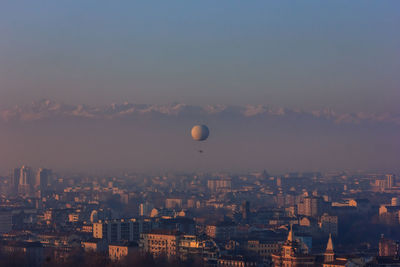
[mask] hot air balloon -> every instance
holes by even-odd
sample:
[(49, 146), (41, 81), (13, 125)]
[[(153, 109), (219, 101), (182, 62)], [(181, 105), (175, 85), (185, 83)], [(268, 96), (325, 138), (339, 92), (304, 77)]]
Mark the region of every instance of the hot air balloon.
[(207, 139), (209, 135), (209, 130), (207, 126), (205, 125), (196, 125), (192, 128), (191, 133), (193, 140), (198, 141), (203, 141)]

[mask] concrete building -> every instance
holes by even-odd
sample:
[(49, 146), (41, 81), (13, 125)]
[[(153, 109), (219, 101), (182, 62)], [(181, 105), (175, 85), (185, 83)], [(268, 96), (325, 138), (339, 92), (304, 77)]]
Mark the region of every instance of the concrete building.
[(182, 207), (183, 200), (179, 198), (167, 198), (165, 202), (165, 207), (168, 209), (181, 209)]
[(297, 206), (298, 210), (298, 214), (301, 215), (313, 217), (317, 217), (324, 213), (325, 212), (327, 212), (327, 205), (324, 201), (322, 197), (308, 196), (304, 197), (302, 201), (299, 202)]
[(34, 174), (32, 168), (26, 166), (22, 166), (19, 170), (18, 192), (18, 194), (24, 196), (29, 196), (32, 192), (33, 194), (35, 180), (34, 179)]
[(109, 258), (113, 261), (118, 261), (127, 256), (132, 255), (136, 250), (137, 252), (138, 248), (137, 243), (128, 242), (128, 243), (113, 244), (109, 244), (108, 247), (108, 252)]
[(190, 255), (195, 255), (205, 260), (208, 265), (206, 266), (215, 266), (219, 255), (219, 251), (218, 247), (214, 241), (207, 239), (200, 239), (194, 235), (186, 235), (178, 231), (162, 230), (153, 230), (152, 232), (141, 234), (140, 246), (143, 251), (151, 254), (156, 257), (161, 255), (165, 255), (168, 257), (178, 257), (185, 260)]
[(253, 252), (258, 255), (258, 257), (262, 258), (263, 260), (267, 260), (271, 255), (275, 253), (275, 254), (278, 253), (281, 247), (282, 243), (280, 242), (264, 240), (248, 240), (245, 246), (245, 250), (251, 252)]
[(224, 255), (218, 259), (218, 265), (216, 266), (225, 267), (253, 267), (259, 266), (256, 260), (248, 257), (245, 257), (241, 255), (234, 256), (232, 255)]
[(387, 189), (391, 189), (396, 186), (396, 182), (395, 175), (393, 174), (387, 174), (385, 175), (386, 183), (386, 187)]
[(35, 178), (34, 189), (36, 190), (40, 190), (40, 191), (42, 194), (46, 192), (48, 190), (51, 180), (52, 171), (48, 169), (40, 168), (37, 172)]
[(326, 213), (320, 217), (319, 223), (319, 227), (322, 232), (326, 234), (333, 234), (331, 235), (337, 236), (338, 234), (338, 216), (335, 216), (329, 215)]
[(181, 259), (186, 259), (190, 255), (196, 255), (204, 259), (207, 266), (214, 266), (216, 263), (220, 252), (218, 247), (213, 240), (205, 239), (201, 239), (194, 235), (181, 235), (179, 239), (178, 248), (178, 254)]
[(181, 234), (177, 231), (158, 230), (154, 230), (149, 233), (141, 233), (140, 245), (142, 249), (146, 252), (150, 253), (155, 256), (164, 255), (168, 257), (172, 257), (177, 255), (178, 251), (178, 246)]
[(129, 220), (124, 220), (123, 219), (119, 220), (101, 221), (93, 224), (93, 238), (106, 239), (110, 243), (114, 242), (127, 241), (138, 241), (140, 237), (140, 233), (148, 231), (151, 229), (151, 222), (146, 220), (137, 220), (133, 219)]
[(231, 179), (226, 178), (223, 178), (219, 179), (211, 179), (207, 181), (207, 185), (208, 189), (212, 192), (216, 192), (221, 190), (225, 190), (230, 191), (232, 186), (232, 184)]
[(206, 228), (206, 235), (214, 239), (219, 240), (228, 240), (236, 234), (236, 225), (232, 222), (227, 222), (223, 221), (225, 222), (220, 222), (213, 224), (207, 225)]
[(382, 205), (381, 205), (379, 209), (379, 217), (381, 222), (391, 225), (398, 225), (400, 222), (400, 206)]
[(379, 243), (379, 256), (382, 257), (397, 257), (399, 256), (400, 242), (386, 238), (382, 235), (380, 240)]
[(146, 202), (145, 203), (141, 203), (139, 206), (139, 215), (142, 216), (146, 216), (146, 217), (150, 216), (152, 209), (153, 211), (154, 206), (153, 204)]
[(80, 214), (78, 213), (71, 213), (69, 214), (68, 215), (68, 221), (74, 223), (74, 222), (78, 222), (80, 219)]
[(250, 203), (248, 201), (244, 201), (240, 207), (240, 210), (242, 215), (242, 219), (247, 222), (249, 220), (250, 212)]
[(83, 242), (81, 243), (83, 248), (86, 252), (92, 251), (93, 252), (105, 252), (107, 248), (107, 244), (105, 240), (103, 239), (94, 239), (93, 237), (93, 239), (85, 241), (81, 241)]

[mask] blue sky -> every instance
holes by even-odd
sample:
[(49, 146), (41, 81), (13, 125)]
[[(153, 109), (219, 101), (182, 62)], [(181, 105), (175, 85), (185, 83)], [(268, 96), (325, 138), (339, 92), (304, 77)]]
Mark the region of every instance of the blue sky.
[(6, 106), (29, 102), (42, 98), (47, 98), (70, 103), (100, 104), (113, 102), (158, 103), (182, 102), (195, 105), (217, 104), (262, 104), (307, 109), (318, 109), (328, 107), (341, 111), (398, 112), (400, 76), (400, 1), (173, 1), (71, 1), (2, 1), (0, 12), (0, 106)]

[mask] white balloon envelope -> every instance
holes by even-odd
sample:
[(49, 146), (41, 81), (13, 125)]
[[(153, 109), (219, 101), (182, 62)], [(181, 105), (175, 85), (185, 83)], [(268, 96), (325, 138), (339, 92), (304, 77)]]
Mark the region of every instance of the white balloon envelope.
[(207, 139), (209, 135), (209, 130), (207, 126), (205, 125), (196, 125), (192, 128), (191, 133), (193, 140), (198, 141), (203, 141)]

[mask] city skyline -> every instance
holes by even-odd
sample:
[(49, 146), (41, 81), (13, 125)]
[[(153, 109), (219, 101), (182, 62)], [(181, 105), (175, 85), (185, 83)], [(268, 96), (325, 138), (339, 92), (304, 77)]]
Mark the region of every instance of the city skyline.
[(375, 267), (400, 266), (400, 33), (400, 0), (270, 1), (155, 1), (63, 0), (53, 1), (3, 0), (0, 11), (0, 266), (15, 267), (234, 267)]
[(400, 186), (397, 177), (394, 173), (297, 172), (281, 175), (272, 175), (266, 171), (242, 173), (181, 173), (147, 174), (129, 173), (109, 175), (104, 173), (93, 175), (66, 173), (35, 167), (20, 166), (12, 170), (8, 177), (0, 177), (1, 206), (0, 211), (0, 263), (13, 267), (53, 267), (62, 264), (86, 267), (93, 265), (106, 267), (121, 266), (195, 266), (210, 267), (243, 266), (285, 267), (298, 266), (344, 267), (350, 264), (359, 267), (399, 265), (399, 194)]

